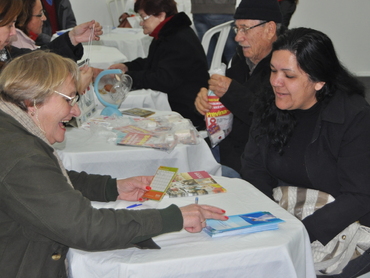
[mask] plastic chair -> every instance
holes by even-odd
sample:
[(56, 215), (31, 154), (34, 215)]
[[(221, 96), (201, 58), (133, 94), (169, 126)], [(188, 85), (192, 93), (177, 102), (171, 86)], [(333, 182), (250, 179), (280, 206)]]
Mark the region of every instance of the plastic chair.
[(221, 67), (223, 50), (224, 50), (227, 39), (231, 28), (231, 24), (233, 23), (233, 20), (226, 22), (216, 26), (208, 30), (204, 35), (201, 42), (205, 52), (207, 54), (209, 47), (209, 46), (211, 39), (215, 34), (219, 33), (219, 36), (217, 42), (212, 59), (212, 64), (211, 62), (210, 70), (219, 68)]
[(113, 27), (117, 27), (119, 23), (118, 21), (120, 16), (124, 13), (125, 9), (125, 0), (106, 0), (106, 4), (108, 11), (109, 14), (111, 18), (111, 20)]

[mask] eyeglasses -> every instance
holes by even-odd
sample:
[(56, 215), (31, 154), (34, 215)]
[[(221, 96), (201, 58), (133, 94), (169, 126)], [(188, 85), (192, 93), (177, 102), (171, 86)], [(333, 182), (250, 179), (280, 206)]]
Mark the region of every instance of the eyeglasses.
[(140, 20), (143, 21), (145, 21), (151, 17), (153, 15), (149, 15), (142, 17), (140, 15)]
[(79, 101), (80, 97), (78, 93), (75, 93), (77, 94), (73, 97), (68, 96), (64, 94), (54, 90), (54, 92), (64, 97), (68, 100), (70, 106), (72, 106), (72, 107)]
[(266, 23), (267, 23), (267, 21), (263, 21), (265, 22), (262, 22), (256, 25), (249, 27), (242, 27), (238, 28), (237, 26), (233, 26), (232, 28), (234, 31), (236, 35), (240, 30), (242, 34), (246, 35), (248, 30), (249, 30), (262, 25)]
[(32, 16), (41, 18), (41, 17), (45, 16), (45, 12), (47, 11), (43, 10), (42, 10), (40, 14), (36, 15), (32, 15)]

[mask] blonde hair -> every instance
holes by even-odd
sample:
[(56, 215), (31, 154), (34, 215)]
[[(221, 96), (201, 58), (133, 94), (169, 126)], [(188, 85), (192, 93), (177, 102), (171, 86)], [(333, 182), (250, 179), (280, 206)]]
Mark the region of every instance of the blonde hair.
[(40, 50), (36, 50), (15, 59), (5, 66), (0, 76), (0, 96), (3, 101), (11, 102), (20, 107), (22, 110), (27, 111), (28, 107), (37, 104), (42, 104), (53, 92), (63, 85), (67, 78), (71, 77), (75, 85), (77, 91), (77, 86), (79, 78), (79, 71), (76, 63), (70, 59), (62, 57), (54, 53)]

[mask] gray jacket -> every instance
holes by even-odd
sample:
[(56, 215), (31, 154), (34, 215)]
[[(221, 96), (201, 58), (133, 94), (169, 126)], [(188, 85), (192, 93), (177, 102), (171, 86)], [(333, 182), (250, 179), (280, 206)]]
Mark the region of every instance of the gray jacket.
[(91, 251), (100, 251), (133, 247), (140, 242), (156, 235), (181, 229), (183, 220), (179, 208), (173, 205), (163, 210), (146, 210), (136, 211), (124, 210), (94, 209), (89, 201), (107, 201), (116, 199), (117, 194), (107, 194), (107, 188), (116, 182), (108, 176), (91, 175), (69, 171), (68, 173), (74, 188), (67, 183), (56, 158), (53, 154), (53, 149), (43, 141), (30, 133), (12, 117), (0, 110), (0, 245), (0, 261), (1, 277), (26, 277), (30, 278), (55, 277), (66, 277), (64, 260), (69, 247)]

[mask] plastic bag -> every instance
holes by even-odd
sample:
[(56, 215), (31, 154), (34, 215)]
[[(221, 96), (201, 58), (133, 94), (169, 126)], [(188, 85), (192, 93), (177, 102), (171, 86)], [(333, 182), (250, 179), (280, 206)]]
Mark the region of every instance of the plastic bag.
[[(208, 92), (208, 102), (212, 105), (212, 109), (206, 113), (206, 127), (209, 139), (211, 143), (211, 147), (215, 147), (218, 144), (231, 132), (232, 128), (233, 118), (233, 114), (220, 102), (218, 97), (210, 90)], [(226, 65), (222, 64), (220, 69), (211, 70), (209, 75), (216, 74), (225, 75)]]
[(199, 143), (201, 139), (198, 132), (189, 119), (183, 119), (185, 118), (172, 122), (172, 131), (173, 133), (176, 137), (179, 143), (190, 145), (194, 145)]

